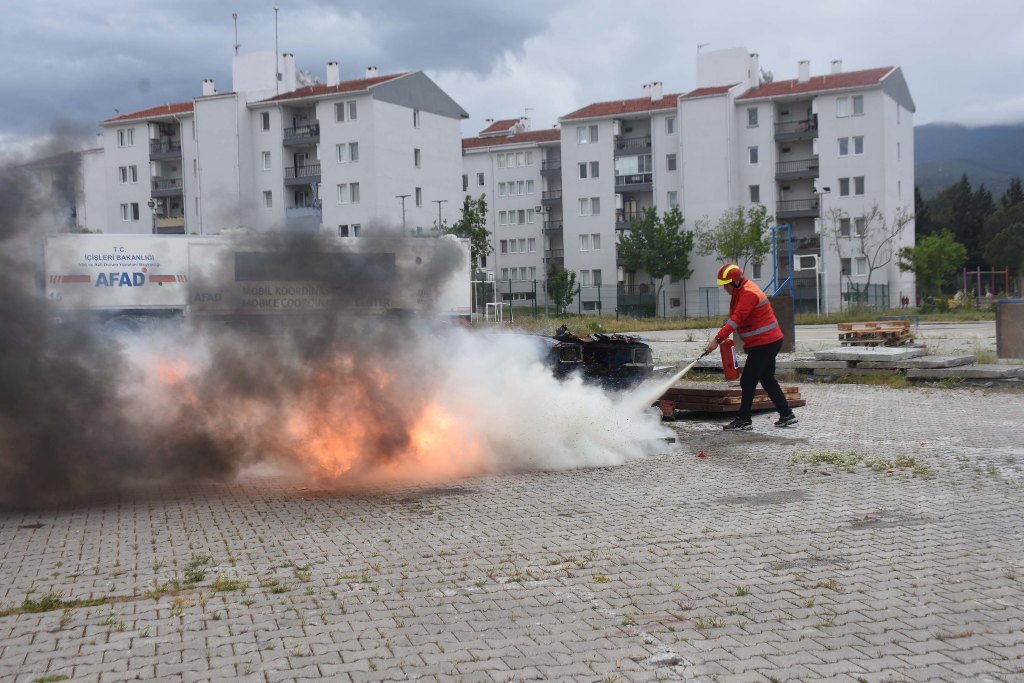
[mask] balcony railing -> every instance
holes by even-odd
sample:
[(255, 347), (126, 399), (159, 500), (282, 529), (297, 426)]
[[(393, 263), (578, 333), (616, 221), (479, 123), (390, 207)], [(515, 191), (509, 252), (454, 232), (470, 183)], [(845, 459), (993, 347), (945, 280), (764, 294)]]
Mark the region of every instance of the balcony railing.
[(806, 159), (789, 160), (776, 163), (776, 177), (796, 178), (803, 177), (817, 177), (819, 172), (819, 160), (816, 158), (804, 158)]
[(628, 137), (618, 137), (615, 141), (615, 149), (618, 151), (641, 151), (651, 148), (652, 142), (651, 135), (646, 136)]
[(544, 261), (549, 262), (559, 260), (564, 260), (564, 249), (550, 249), (545, 251)]
[(301, 179), (306, 178), (313, 179), (318, 178), (321, 174), (321, 164), (310, 164), (296, 167), (285, 167), (285, 180), (294, 179)]
[(320, 131), (320, 125), (318, 121), (310, 124), (283, 129), (283, 144), (310, 144), (319, 141)]
[(150, 154), (162, 154), (173, 155), (181, 153), (181, 141), (170, 141), (150, 140)]
[(175, 191), (179, 192), (183, 190), (183, 178), (152, 178), (152, 187), (153, 191), (163, 191), (161, 192)]
[(630, 211), (619, 209), (616, 212), (616, 229), (628, 229), (630, 226), (632, 221), (637, 221), (641, 220), (643, 213), (642, 211)]
[(776, 203), (776, 216), (783, 216), (788, 215), (792, 217), (803, 217), (817, 216), (819, 210), (820, 202), (817, 197), (800, 199), (780, 200)]
[(544, 191), (542, 194), (542, 200), (561, 200), (562, 196), (562, 190), (552, 190), (550, 191)]
[(776, 137), (787, 137), (791, 138), (812, 137), (817, 133), (817, 122), (815, 118), (802, 120), (779, 122), (775, 123), (775, 133)]
[(543, 161), (541, 168), (542, 172), (545, 171), (552, 171), (561, 169), (562, 163), (560, 159), (555, 160)]
[(544, 221), (543, 226), (543, 231), (546, 233), (555, 232), (563, 230), (563, 220), (551, 220), (549, 221)]
[(638, 174), (618, 175), (615, 176), (615, 186), (621, 186), (638, 185), (651, 184), (653, 181), (653, 173), (636, 173)]

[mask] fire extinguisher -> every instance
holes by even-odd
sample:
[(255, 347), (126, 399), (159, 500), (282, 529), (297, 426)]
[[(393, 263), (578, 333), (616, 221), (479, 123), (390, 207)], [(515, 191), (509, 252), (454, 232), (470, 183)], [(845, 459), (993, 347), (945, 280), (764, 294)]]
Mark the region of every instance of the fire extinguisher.
[(737, 380), (740, 376), (740, 367), (734, 343), (730, 337), (719, 343), (719, 347), (722, 359), (722, 363), (725, 379), (729, 381)]

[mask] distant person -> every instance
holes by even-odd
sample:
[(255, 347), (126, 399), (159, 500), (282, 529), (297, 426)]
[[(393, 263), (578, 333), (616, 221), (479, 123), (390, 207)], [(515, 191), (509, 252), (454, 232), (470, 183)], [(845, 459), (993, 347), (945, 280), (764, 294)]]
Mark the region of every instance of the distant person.
[(717, 281), (731, 297), (729, 318), (708, 344), (705, 351), (710, 352), (737, 331), (747, 355), (740, 380), (742, 392), (741, 404), (738, 416), (723, 428), (729, 431), (752, 430), (752, 406), (758, 382), (765, 389), (779, 413), (779, 419), (774, 423), (776, 427), (787, 427), (798, 423), (798, 419), (789, 407), (783, 391), (774, 376), (776, 359), (783, 342), (783, 335), (767, 295), (751, 281), (743, 277), (742, 270), (735, 263), (727, 263), (718, 271)]

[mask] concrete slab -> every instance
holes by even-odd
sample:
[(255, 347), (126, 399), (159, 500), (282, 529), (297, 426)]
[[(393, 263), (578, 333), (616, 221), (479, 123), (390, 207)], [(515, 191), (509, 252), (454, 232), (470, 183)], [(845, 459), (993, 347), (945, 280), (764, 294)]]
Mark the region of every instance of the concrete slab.
[(926, 349), (918, 347), (839, 347), (814, 352), (815, 360), (870, 361), (897, 361), (910, 359), (926, 355)]
[(780, 360), (776, 362), (777, 369), (813, 370), (819, 368), (841, 369), (850, 367), (850, 362), (846, 361), (836, 361), (805, 359), (791, 359), (787, 360)]
[(926, 368), (908, 369), (907, 374), (908, 378), (933, 378), (940, 379), (954, 377), (969, 379), (1010, 379), (1024, 377), (1024, 366), (986, 364), (949, 368)]
[(945, 368), (962, 366), (974, 364), (976, 360), (976, 356), (970, 355), (944, 356), (933, 356), (929, 355), (900, 361), (862, 361), (857, 363), (857, 368), (898, 369), (921, 368)]
[(857, 367), (843, 369), (837, 368), (815, 368), (813, 372), (814, 376), (833, 376), (837, 377), (846, 376), (883, 375), (891, 375), (895, 374), (895, 370), (877, 369), (866, 369)]

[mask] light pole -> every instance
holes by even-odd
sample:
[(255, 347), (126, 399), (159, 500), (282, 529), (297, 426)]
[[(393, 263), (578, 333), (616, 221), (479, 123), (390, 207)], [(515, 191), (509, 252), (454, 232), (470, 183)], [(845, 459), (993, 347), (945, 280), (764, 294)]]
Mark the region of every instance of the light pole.
[(432, 202), (438, 204), (438, 219), (437, 228), (438, 234), (441, 234), (442, 230), (441, 216), (442, 206), (443, 203), (447, 203), (448, 200), (445, 199), (441, 200), (432, 200)]
[(825, 196), (830, 193), (830, 187), (823, 187), (815, 192), (819, 195), (819, 214), (821, 222), (821, 226), (819, 232), (819, 249), (820, 271), (817, 262), (815, 271), (816, 283), (816, 290), (819, 285), (818, 281), (820, 276), (820, 285), (821, 297), (824, 301), (825, 316), (829, 314), (828, 300), (827, 295), (827, 279), (825, 274), (824, 243), (824, 239), (825, 227), (824, 223), (826, 214), (825, 209)]
[(405, 200), (412, 195), (408, 194), (404, 194), (402, 195), (396, 195), (395, 197), (401, 199), (402, 211), (402, 218), (403, 234), (405, 233), (406, 225), (406, 221)]

